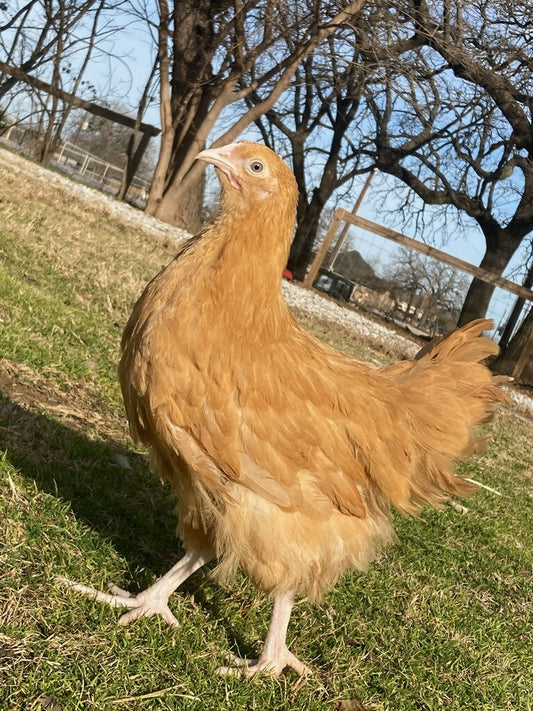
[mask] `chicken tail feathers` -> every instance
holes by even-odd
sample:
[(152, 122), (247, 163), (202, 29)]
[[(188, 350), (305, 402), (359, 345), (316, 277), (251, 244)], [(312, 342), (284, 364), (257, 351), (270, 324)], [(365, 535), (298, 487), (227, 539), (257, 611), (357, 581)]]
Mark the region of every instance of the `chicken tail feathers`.
[(492, 328), (493, 322), (489, 319), (476, 319), (463, 326), (433, 345), (424, 354), (424, 348), (418, 355), (416, 360), (428, 359), (435, 362), (445, 360), (463, 362), (478, 363), (490, 356), (498, 354), (499, 348), (495, 342), (486, 337), (481, 337), (483, 332)]
[(492, 321), (485, 319), (478, 319), (457, 330), (437, 344), (408, 367), (385, 369), (394, 377), (400, 389), (408, 434), (411, 464), (408, 477), (400, 477), (402, 483), (385, 491), (394, 506), (405, 513), (416, 513), (423, 502), (439, 507), (449, 495), (465, 496), (477, 488), (455, 472), (455, 463), (471, 454), (482, 452), (487, 441), (476, 432), (479, 425), (490, 420), (498, 403), (508, 402), (508, 397), (499, 387), (506, 379), (493, 374), (481, 361), (498, 353), (498, 346), (481, 333), (491, 327)]

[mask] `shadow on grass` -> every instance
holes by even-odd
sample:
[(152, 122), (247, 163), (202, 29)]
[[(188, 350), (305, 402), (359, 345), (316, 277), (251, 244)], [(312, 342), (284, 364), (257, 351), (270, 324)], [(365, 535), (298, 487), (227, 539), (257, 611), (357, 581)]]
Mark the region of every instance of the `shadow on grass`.
[[(82, 520), (112, 543), (113, 547), (126, 558), (132, 569), (147, 568), (158, 576), (165, 572), (182, 554), (180, 543), (175, 534), (174, 505), (169, 487), (164, 487), (149, 470), (143, 457), (129, 451), (120, 443), (110, 438), (91, 438), (47, 415), (25, 408), (0, 393), (0, 448), (6, 451), (8, 461), (25, 477), (34, 481), (39, 489), (69, 503), (75, 516)], [(124, 468), (117, 460), (117, 454), (127, 459), (131, 468)]]

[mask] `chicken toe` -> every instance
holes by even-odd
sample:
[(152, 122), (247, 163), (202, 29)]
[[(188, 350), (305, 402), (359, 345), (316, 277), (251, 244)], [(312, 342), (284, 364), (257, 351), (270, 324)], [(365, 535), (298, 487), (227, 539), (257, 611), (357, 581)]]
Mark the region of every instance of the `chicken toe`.
[(223, 675), (228, 675), (249, 678), (261, 673), (276, 677), (280, 675), (286, 667), (290, 667), (296, 671), (300, 676), (306, 676), (311, 674), (311, 669), (301, 661), (285, 647), (279, 650), (276, 655), (262, 653), (258, 659), (250, 660), (231, 655), (231, 666), (225, 666), (217, 668), (217, 673)]
[(286, 644), (286, 635), (291, 612), (294, 601), (294, 592), (287, 592), (275, 597), (273, 610), (268, 632), (262, 652), (257, 660), (247, 660), (233, 655), (229, 656), (232, 665), (217, 668), (219, 674), (225, 674), (243, 677), (251, 677), (257, 674), (262, 673), (278, 677), (287, 666), (293, 668), (301, 677), (310, 674), (311, 670), (296, 657), (288, 648)]
[(179, 623), (168, 606), (168, 600), (171, 594), (189, 577), (197, 570), (212, 559), (213, 554), (195, 551), (189, 551), (163, 576), (147, 589), (135, 595), (116, 586), (111, 584), (107, 593), (102, 592), (92, 587), (62, 578), (57, 578), (56, 582), (76, 591), (89, 596), (96, 600), (114, 608), (125, 607), (130, 610), (120, 617), (119, 624), (125, 625), (134, 620), (159, 614), (169, 625), (177, 627)]

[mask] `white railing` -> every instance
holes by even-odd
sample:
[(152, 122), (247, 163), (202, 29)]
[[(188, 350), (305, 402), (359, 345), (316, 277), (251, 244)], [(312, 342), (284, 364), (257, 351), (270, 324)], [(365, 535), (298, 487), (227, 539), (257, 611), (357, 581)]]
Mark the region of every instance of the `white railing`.
[[(89, 183), (97, 185), (110, 192), (117, 193), (121, 184), (124, 171), (121, 167), (104, 160), (66, 140), (53, 155), (52, 160), (59, 167), (64, 167), (68, 172), (77, 174), (84, 178)], [(135, 177), (126, 197), (144, 206), (150, 186), (149, 182)]]
[[(52, 155), (50, 162), (66, 172), (78, 176), (84, 181), (110, 193), (117, 194), (121, 185), (124, 171), (122, 167), (116, 165), (97, 156), (69, 141), (64, 141)], [(23, 153), (33, 156), (41, 138), (23, 127), (13, 124), (0, 137), (0, 141), (10, 144)], [(138, 206), (144, 208), (150, 187), (150, 183), (140, 178), (135, 177), (127, 192), (126, 198)]]

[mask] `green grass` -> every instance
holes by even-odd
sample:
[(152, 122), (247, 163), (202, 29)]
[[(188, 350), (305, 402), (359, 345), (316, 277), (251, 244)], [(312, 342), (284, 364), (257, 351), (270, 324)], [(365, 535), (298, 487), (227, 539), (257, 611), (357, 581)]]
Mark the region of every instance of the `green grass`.
[[(154, 618), (119, 628), (116, 612), (53, 585), (58, 574), (102, 588), (108, 580), (137, 591), (164, 572), (180, 555), (170, 494), (148, 471), (142, 454), (135, 451), (128, 438), (115, 374), (121, 330), (136, 296), (148, 278), (170, 259), (172, 251), (139, 230), (126, 227), (100, 207), (88, 205), (39, 179), (13, 171), (0, 160), (0, 508), (0, 709), (147, 709), (346, 709), (348, 699), (382, 711), (460, 710), (526, 711), (533, 708), (533, 461), (531, 424), (504, 409), (489, 428), (494, 441), (487, 454), (464, 463), (467, 473), (503, 493), (499, 496), (483, 489), (467, 503), (468, 513), (426, 510), (419, 520), (397, 517), (398, 544), (390, 547), (366, 575), (348, 574), (317, 608), (299, 601), (290, 622), (289, 641), (295, 653), (313, 667), (313, 677), (301, 681), (290, 670), (278, 680), (260, 677), (250, 682), (216, 676), (215, 670), (230, 650), (253, 656), (264, 638), (270, 613), (269, 601), (241, 577), (227, 590), (211, 582), (208, 571), (198, 573), (171, 599), (171, 607), (183, 626), (174, 631)], [(349, 333), (306, 318), (305, 327), (360, 356), (382, 359), (382, 355), (362, 351)], [(120, 468), (116, 455), (127, 456), (132, 469)]]

